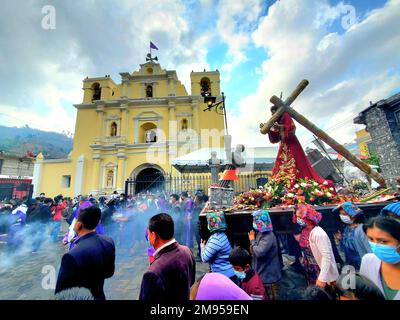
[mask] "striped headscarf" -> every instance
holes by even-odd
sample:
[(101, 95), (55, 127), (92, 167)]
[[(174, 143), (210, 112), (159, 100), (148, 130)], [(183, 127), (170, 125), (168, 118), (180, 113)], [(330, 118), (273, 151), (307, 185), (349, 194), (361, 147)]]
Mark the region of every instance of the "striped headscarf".
[(397, 216), (400, 217), (400, 202), (394, 202), (396, 203), (392, 203), (386, 206), (381, 210), (380, 215), (385, 216), (387, 216), (388, 212), (392, 212), (393, 213)]

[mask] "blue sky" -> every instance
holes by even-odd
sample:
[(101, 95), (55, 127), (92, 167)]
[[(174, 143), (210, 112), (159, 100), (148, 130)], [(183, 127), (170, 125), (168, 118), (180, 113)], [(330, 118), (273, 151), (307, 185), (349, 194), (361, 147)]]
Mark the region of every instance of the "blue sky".
[[(74, 131), (76, 110), (72, 105), (82, 100), (81, 81), (85, 78), (110, 74), (116, 82), (120, 82), (119, 72), (133, 72), (143, 62), (151, 39), (159, 48), (157, 55), (163, 68), (177, 70), (178, 75), (190, 93), (190, 71), (208, 69), (221, 71), (221, 89), (227, 95), (228, 119), (231, 127), (235, 127), (234, 143), (250, 141), (254, 145), (264, 145), (268, 143), (258, 132), (258, 122), (267, 120), (269, 99), (273, 94), (287, 96), (302, 78), (310, 79), (310, 85), (298, 99), (294, 107), (341, 142), (351, 142), (358, 127), (352, 123), (352, 118), (372, 101), (383, 99), (400, 90), (400, 34), (400, 0), (289, 0), (271, 1), (249, 0), (168, 0), (160, 1), (118, 0), (81, 0), (78, 8), (73, 2), (58, 0), (31, 0), (20, 2), (6, 0), (1, 3), (0, 36), (0, 68), (2, 93), (0, 97), (0, 123), (12, 126), (28, 125), (39, 129), (55, 131)], [(56, 30), (44, 30), (41, 26), (44, 5), (52, 5), (56, 11)], [(309, 144), (310, 133), (298, 127), (298, 134), (304, 146)], [(350, 16), (349, 8), (355, 12), (356, 19), (349, 25), (344, 25)]]

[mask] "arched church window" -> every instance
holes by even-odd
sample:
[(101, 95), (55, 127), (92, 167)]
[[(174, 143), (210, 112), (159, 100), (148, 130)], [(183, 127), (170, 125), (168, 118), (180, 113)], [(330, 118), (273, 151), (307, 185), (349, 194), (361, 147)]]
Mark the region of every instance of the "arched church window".
[(146, 88), (146, 97), (153, 97), (153, 89), (152, 85), (148, 85)]
[(211, 96), (211, 90), (210, 79), (205, 77), (206, 78), (202, 78), (200, 82), (201, 90), (201, 95), (204, 96)]
[(157, 138), (156, 131), (152, 129), (153, 130), (150, 130), (146, 131), (145, 136), (145, 142), (148, 143), (152, 143), (156, 142)]
[(107, 175), (107, 187), (113, 187), (113, 184), (114, 174), (113, 170), (108, 170)]
[(114, 121), (111, 125), (110, 136), (114, 136), (113, 137), (117, 136), (117, 125)]
[(100, 84), (96, 82), (92, 86), (93, 92), (92, 101), (96, 100), (100, 100), (101, 98), (101, 91)]
[(188, 120), (185, 118), (181, 120), (181, 129), (182, 131), (186, 131), (188, 128)]

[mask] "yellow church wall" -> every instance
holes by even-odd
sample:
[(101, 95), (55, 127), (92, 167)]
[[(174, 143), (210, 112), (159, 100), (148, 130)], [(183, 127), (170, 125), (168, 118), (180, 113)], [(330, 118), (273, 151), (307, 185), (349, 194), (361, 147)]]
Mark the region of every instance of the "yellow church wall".
[[(74, 196), (74, 175), (73, 164), (72, 162), (54, 163), (47, 163), (45, 160), (42, 165), (42, 175), (43, 179), (39, 186), (39, 190), (37, 190), (36, 194), (43, 192), (49, 197), (54, 197), (59, 194), (70, 197)], [(70, 188), (66, 188), (62, 187), (62, 176), (71, 176)]]
[[(83, 86), (84, 94), (83, 103), (91, 103), (92, 101), (92, 93), (93, 95), (92, 87), (95, 82), (99, 83), (101, 90), (101, 100), (109, 100), (114, 99), (119, 96), (116, 95), (117, 86), (114, 81), (110, 78), (106, 77), (103, 77), (99, 78), (89, 78), (84, 80), (83, 82)], [(112, 95), (112, 91), (114, 91), (114, 95)]]
[[(128, 88), (129, 92), (128, 97), (132, 99), (135, 99), (142, 98), (142, 88), (140, 83), (138, 82), (132, 82)], [(129, 89), (130, 87), (130, 91)]]
[(74, 137), (72, 155), (73, 160), (83, 154), (87, 157), (92, 154), (92, 150), (89, 146), (93, 143), (97, 133), (97, 128), (96, 124), (97, 116), (95, 109), (79, 109), (77, 114)]

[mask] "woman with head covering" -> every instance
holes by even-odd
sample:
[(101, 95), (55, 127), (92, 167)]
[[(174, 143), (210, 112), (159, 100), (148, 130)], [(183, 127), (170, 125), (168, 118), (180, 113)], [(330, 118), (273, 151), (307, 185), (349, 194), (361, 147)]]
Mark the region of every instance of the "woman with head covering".
[(207, 223), (211, 234), (208, 241), (202, 240), (201, 243), (201, 256), (202, 262), (209, 263), (212, 272), (220, 273), (226, 276), (236, 283), (238, 282), (237, 277), (229, 260), (229, 256), (232, 249), (227, 236), (225, 233), (227, 227), (223, 211), (207, 212)]
[(363, 225), (366, 233), (373, 253), (367, 254), (362, 258), (360, 273), (370, 279), (381, 291), (385, 296), (386, 300), (400, 300), (400, 222), (394, 218), (378, 216), (371, 219)]
[(380, 214), (383, 216), (388, 216), (398, 220), (400, 220), (400, 202), (394, 202), (396, 203), (392, 203), (386, 206), (382, 209)]
[(333, 212), (338, 212), (341, 220), (345, 226), (342, 234), (339, 232), (335, 234), (336, 239), (340, 241), (340, 246), (345, 255), (346, 263), (353, 266), (359, 271), (362, 257), (367, 253), (371, 253), (371, 249), (368, 243), (368, 240), (363, 230), (364, 212), (353, 203), (351, 202), (345, 202), (334, 209)]
[(239, 287), (227, 277), (220, 273), (207, 273), (203, 276), (192, 286), (190, 296), (190, 300), (253, 300), (244, 290)]
[(277, 240), (273, 231), (272, 223), (269, 215), (268, 210), (258, 210), (253, 213), (253, 229), (248, 234), (250, 242), (250, 251), (253, 257), (253, 265), (254, 269), (260, 276), (263, 282), (267, 294), (271, 300), (277, 300), (279, 292), (279, 282), (282, 277), (281, 270), (282, 266), (279, 259), (279, 249)]
[(319, 287), (324, 288), (335, 282), (339, 275), (330, 240), (325, 231), (319, 226), (322, 216), (310, 205), (300, 204), (295, 207), (295, 213), (293, 217), (293, 222), (299, 224), (302, 228), (300, 235), (298, 239), (302, 252), (302, 264), (306, 272), (306, 276), (308, 285), (316, 285)]

